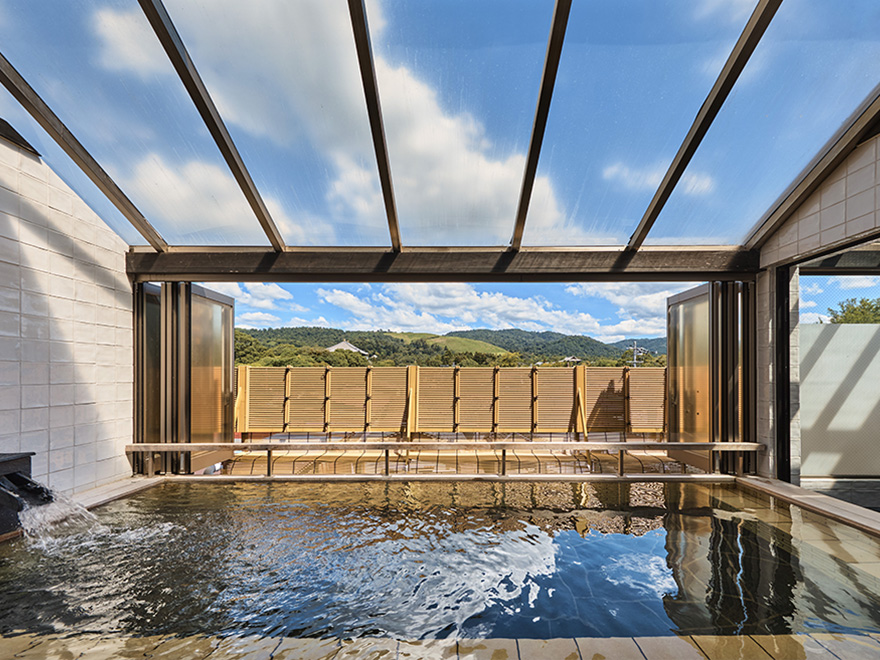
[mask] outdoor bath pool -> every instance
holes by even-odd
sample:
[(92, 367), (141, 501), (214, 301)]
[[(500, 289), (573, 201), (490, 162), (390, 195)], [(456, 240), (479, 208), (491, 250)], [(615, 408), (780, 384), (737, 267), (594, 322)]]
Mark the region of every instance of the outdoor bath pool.
[(0, 636), (25, 634), (193, 635), (334, 638), (385, 637), (407, 640), (446, 638), (529, 638), (776, 634), (815, 632), (863, 633), (880, 631), (880, 544), (876, 539), (775, 499), (726, 485), (666, 483), (607, 483), (375, 482), (371, 483), (167, 483), (97, 509), (93, 520), (42, 529), (42, 534), (0, 545)]

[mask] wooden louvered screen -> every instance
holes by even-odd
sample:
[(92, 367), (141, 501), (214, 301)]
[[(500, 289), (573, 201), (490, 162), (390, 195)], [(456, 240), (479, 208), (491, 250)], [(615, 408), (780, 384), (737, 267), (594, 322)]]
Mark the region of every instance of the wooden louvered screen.
[(665, 408), (666, 368), (643, 368), (629, 369), (628, 376), (629, 395), (628, 399), (629, 409), (629, 424), (631, 432), (651, 432), (660, 433), (665, 430)]
[(573, 368), (546, 368), (536, 370), (536, 410), (537, 432), (566, 432), (574, 429), (575, 379), (575, 372)]
[(285, 369), (272, 367), (250, 367), (249, 371), (248, 406), (248, 431), (282, 431), (284, 426)]
[(454, 424), (454, 388), (455, 368), (439, 368), (421, 367), (419, 371), (419, 381), (418, 430), (423, 431), (452, 432)]
[[(240, 367), (236, 374), (236, 427), (239, 432), (251, 433), (323, 431), (418, 432), (531, 432), (542, 433), (571, 432), (580, 427), (577, 399), (579, 374), (585, 374), (586, 385), (582, 393), (587, 431), (662, 433), (665, 429), (665, 368), (506, 368), (338, 368)], [(407, 391), (413, 394), (414, 419), (407, 419)]]
[(372, 373), (370, 431), (386, 431), (401, 432), (405, 427), (406, 399), (407, 391), (407, 371), (406, 367), (373, 368)]
[(531, 368), (510, 368), (501, 370), (499, 374), (498, 430), (502, 432), (530, 432), (532, 428), (532, 393)]
[(304, 368), (291, 368), (289, 372), (290, 384), (289, 424), (291, 430), (324, 430), (325, 367), (306, 367)]
[(584, 400), (588, 431), (611, 431), (622, 432), (626, 431), (625, 416), (624, 367), (591, 367), (586, 369), (586, 389)]
[(479, 368), (464, 368), (459, 371), (460, 389), (459, 412), (459, 431), (477, 431), (488, 432), (492, 430), (493, 418), (494, 368)]
[(352, 367), (335, 369), (331, 370), (330, 405), (330, 431), (363, 431), (365, 424), (366, 398), (366, 386), (367, 368)]

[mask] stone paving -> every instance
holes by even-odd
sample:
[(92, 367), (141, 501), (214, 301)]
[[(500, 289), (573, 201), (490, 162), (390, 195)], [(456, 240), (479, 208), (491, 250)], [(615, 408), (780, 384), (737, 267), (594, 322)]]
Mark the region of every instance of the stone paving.
[(352, 640), (258, 637), (109, 637), (93, 635), (67, 637), (27, 635), (0, 637), (0, 659), (65, 660), (126, 660), (143, 658), (233, 660), (341, 660), (350, 659), (393, 660), (726, 660), (744, 659), (807, 660), (863, 660), (880, 659), (880, 635), (840, 635), (834, 634), (735, 636), (685, 636), (622, 638), (595, 638), (448, 640), (400, 641), (384, 638), (363, 638)]

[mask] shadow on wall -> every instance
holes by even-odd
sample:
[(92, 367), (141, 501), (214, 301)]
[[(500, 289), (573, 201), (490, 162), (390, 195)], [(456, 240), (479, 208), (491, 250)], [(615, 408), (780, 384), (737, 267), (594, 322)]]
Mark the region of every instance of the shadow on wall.
[(799, 329), (801, 359), (800, 376), (801, 476), (806, 477), (880, 477), (880, 453), (877, 448), (880, 423), (880, 324), (802, 324)]
[(130, 473), (123, 447), (132, 436), (133, 346), (131, 285), (123, 269), (126, 246), (58, 176), (39, 159), (4, 143), (0, 144), (0, 361), (0, 451), (34, 451), (33, 476), (61, 492), (85, 489)]

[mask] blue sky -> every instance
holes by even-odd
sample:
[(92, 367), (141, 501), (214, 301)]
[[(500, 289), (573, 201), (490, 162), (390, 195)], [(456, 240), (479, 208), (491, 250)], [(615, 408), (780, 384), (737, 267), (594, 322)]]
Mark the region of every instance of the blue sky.
[(380, 329), (445, 333), (450, 331), (477, 328), (499, 329), (512, 327), (530, 330), (551, 330), (565, 333), (590, 335), (604, 341), (615, 341), (628, 337), (652, 337), (665, 335), (667, 297), (694, 285), (694, 283), (673, 283), (476, 284), (456, 283), (424, 284), (292, 284), (205, 283), (208, 287), (236, 298), (236, 324), (241, 327), (265, 327), (313, 325), (352, 329)]
[(839, 302), (849, 299), (859, 299), (866, 298), (873, 299), (880, 298), (880, 277), (864, 276), (801, 276), (799, 281), (801, 293), (799, 304), (800, 323), (811, 323), (828, 322), (829, 318), (828, 313), (829, 308), (836, 310)]
[[(553, 9), (553, 0), (368, 0), (367, 9), (404, 245), (506, 245), (511, 237)], [(524, 237), (524, 245), (604, 245), (624, 243), (634, 229), (757, 0), (576, 0), (573, 6)], [(287, 243), (294, 245), (390, 245), (346, 4), (341, 0), (166, 0), (165, 4)], [(0, 34), (5, 54), (171, 244), (267, 245), (267, 241), (136, 2), (118, 0), (0, 2)], [(851, 0), (844, 12), (834, 0), (786, 0), (648, 238), (648, 243), (737, 244), (876, 83), (876, 62), (880, 60), (880, 2)], [(597, 287), (545, 286), (423, 286), (415, 297), (405, 285), (364, 287), (318, 285), (274, 288), (274, 304), (239, 286), (239, 314), (268, 314), (287, 324), (294, 318), (337, 325), (393, 322), (402, 328), (424, 321), (424, 330), (531, 323), (569, 332), (578, 327), (602, 337), (656, 333), (659, 316), (647, 316), (641, 301), (673, 288), (662, 285)], [(143, 243), (106, 200), (4, 91), (0, 113), (38, 147), (51, 166), (127, 240)], [(443, 309), (444, 299), (467, 307)], [(485, 318), (471, 320), (471, 309), (480, 309)], [(359, 308), (358, 299), (381, 311)]]

